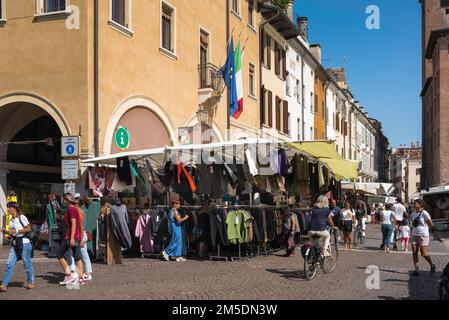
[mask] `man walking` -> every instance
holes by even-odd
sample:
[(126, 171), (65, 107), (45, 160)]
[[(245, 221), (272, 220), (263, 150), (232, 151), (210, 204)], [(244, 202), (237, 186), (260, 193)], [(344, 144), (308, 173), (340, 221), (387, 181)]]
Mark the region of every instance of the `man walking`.
[(394, 243), (393, 250), (397, 250), (397, 243), (399, 236), (399, 228), (402, 224), (404, 218), (408, 218), (408, 216), (407, 211), (405, 207), (402, 203), (402, 198), (398, 197), (395, 204), (393, 204), (392, 209), (394, 213), (396, 224), (394, 231)]

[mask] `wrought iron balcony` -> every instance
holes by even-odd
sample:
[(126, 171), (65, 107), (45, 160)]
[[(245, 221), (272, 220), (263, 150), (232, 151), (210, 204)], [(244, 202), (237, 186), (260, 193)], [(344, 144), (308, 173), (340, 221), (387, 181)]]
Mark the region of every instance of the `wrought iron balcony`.
[(201, 64), (198, 66), (199, 78), (199, 100), (200, 104), (207, 108), (216, 105), (220, 101), (225, 87), (224, 83), (220, 69), (211, 63)]

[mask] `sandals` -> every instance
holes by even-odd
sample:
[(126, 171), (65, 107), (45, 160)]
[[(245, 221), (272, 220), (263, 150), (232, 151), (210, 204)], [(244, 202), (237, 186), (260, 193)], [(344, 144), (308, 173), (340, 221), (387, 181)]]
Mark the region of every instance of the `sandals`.
[(25, 284), (25, 289), (30, 290), (35, 289), (35, 284), (27, 284), (26, 286)]
[(0, 288), (0, 292), (7, 292), (8, 289), (7, 286), (5, 286), (1, 285)]

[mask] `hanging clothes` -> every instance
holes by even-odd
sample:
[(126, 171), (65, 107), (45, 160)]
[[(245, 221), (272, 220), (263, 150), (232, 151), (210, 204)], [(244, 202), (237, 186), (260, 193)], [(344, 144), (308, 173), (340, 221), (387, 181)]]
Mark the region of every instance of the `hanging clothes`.
[(118, 178), (118, 174), (116, 173), (115, 173), (113, 183), (111, 187), (111, 191), (118, 192), (124, 192), (126, 187), (126, 182), (123, 181)]
[(210, 228), (210, 238), (211, 236), (210, 242), (212, 247), (216, 247), (218, 244), (222, 246), (227, 246), (229, 242), (228, 241), (227, 232), (226, 219), (224, 210), (220, 209), (210, 209), (208, 213)]
[(113, 228), (114, 234), (119, 241), (122, 247), (126, 249), (132, 249), (132, 239), (129, 227), (129, 218), (127, 210), (126, 205), (122, 204), (120, 205), (115, 205), (111, 207), (112, 211), (111, 213), (111, 217)]
[(281, 170), (279, 162), (279, 155), (277, 147), (276, 149), (272, 149), (270, 152), (270, 168), (272, 172), (272, 174), (280, 174)]
[(228, 179), (224, 171), (224, 167), (220, 165), (212, 164), (214, 165), (203, 165), (198, 165), (197, 169), (199, 180), (198, 192), (201, 194), (207, 194), (211, 195), (215, 197), (219, 197), (223, 195), (223, 193), (227, 191)]
[(140, 253), (154, 253), (154, 239), (152, 227), (153, 226), (152, 221), (152, 216), (147, 212), (145, 212), (139, 216), (136, 227), (135, 232), (135, 236), (139, 239), (140, 245)]
[(116, 163), (117, 161), (117, 169), (118, 177), (120, 180), (125, 182), (127, 186), (131, 185), (133, 182), (132, 183), (132, 178), (130, 166), (130, 162), (128, 157), (119, 157), (121, 158), (117, 158)]
[(251, 154), (249, 150), (250, 149), (246, 149), (245, 154), (247, 162), (251, 175), (255, 176), (259, 175), (259, 171), (257, 167), (256, 162), (252, 159)]
[(279, 174), (284, 177), (290, 175), (290, 170), (291, 166), (289, 161), (288, 156), (285, 150), (283, 149), (279, 149), (278, 152), (278, 160), (279, 170), (278, 174)]

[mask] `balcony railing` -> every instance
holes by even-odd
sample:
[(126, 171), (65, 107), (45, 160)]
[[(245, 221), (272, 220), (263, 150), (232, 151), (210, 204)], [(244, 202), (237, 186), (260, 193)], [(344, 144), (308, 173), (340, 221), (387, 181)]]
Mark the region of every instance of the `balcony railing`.
[(224, 84), (221, 73), (219, 68), (214, 65), (210, 63), (205, 64), (198, 65), (199, 77), (199, 89), (210, 89), (214, 90), (214, 92), (218, 93), (222, 93), (224, 88)]

